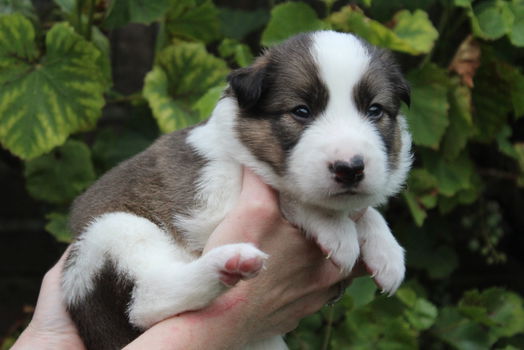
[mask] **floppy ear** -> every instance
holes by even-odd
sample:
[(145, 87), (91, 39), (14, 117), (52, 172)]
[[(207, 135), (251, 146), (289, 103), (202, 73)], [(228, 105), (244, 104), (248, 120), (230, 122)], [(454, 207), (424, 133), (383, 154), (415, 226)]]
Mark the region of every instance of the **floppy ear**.
[(261, 96), (264, 89), (264, 82), (266, 74), (266, 70), (267, 64), (260, 59), (251, 66), (237, 69), (230, 73), (227, 79), (237, 99), (239, 106), (244, 109), (250, 109), (257, 103)]
[(400, 80), (397, 87), (400, 99), (409, 107), (410, 107), (411, 99), (411, 90), (409, 84), (405, 79), (404, 77), (400, 76)]
[(411, 90), (408, 82), (404, 77), (398, 64), (392, 52), (388, 50), (375, 47), (372, 47), (372, 49), (377, 55), (383, 63), (385, 67), (388, 67), (389, 76), (390, 78), (396, 93), (401, 101), (405, 103), (409, 108), (411, 101)]

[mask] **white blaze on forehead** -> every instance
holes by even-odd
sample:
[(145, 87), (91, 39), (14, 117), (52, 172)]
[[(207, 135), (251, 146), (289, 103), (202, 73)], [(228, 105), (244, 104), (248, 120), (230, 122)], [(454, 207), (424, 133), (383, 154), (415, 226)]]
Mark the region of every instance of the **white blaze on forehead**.
[(358, 109), (354, 100), (354, 89), (368, 69), (370, 60), (367, 48), (353, 35), (327, 31), (313, 33), (312, 39), (311, 54), (316, 63), (320, 80), (327, 87), (329, 95), (326, 108), (314, 120), (303, 133), (299, 141), (293, 149), (289, 158), (288, 177), (292, 191), (303, 201), (328, 206), (339, 204), (330, 195), (345, 191), (333, 179), (330, 165), (337, 161), (349, 161), (357, 155), (363, 157), (365, 164), (365, 178), (358, 184), (358, 189), (362, 196), (347, 198), (341, 205), (354, 207), (365, 206), (382, 201), (387, 171), (387, 155), (381, 137), (374, 124), (367, 119)]
[(320, 76), (328, 88), (330, 96), (330, 102), (336, 103), (340, 103), (344, 100), (353, 104), (353, 88), (359, 81), (367, 69), (369, 64), (370, 58), (367, 49), (362, 45), (361, 41), (351, 34), (340, 33), (332, 31), (323, 31), (313, 34), (312, 54), (316, 61), (319, 69)]

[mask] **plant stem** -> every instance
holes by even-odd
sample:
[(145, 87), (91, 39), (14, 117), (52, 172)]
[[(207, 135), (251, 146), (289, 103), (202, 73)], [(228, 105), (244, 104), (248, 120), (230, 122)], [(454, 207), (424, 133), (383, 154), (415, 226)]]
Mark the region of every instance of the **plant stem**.
[(89, 3), (88, 21), (87, 24), (85, 35), (85, 38), (89, 41), (91, 41), (92, 33), (92, 29), (94, 13), (95, 5), (96, 0), (90, 0)]
[(332, 331), (333, 325), (334, 314), (334, 310), (335, 306), (330, 306), (328, 315), (327, 320), (326, 332), (324, 338), (322, 349), (323, 350), (328, 350)]
[(158, 28), (155, 43), (155, 61), (157, 56), (157, 55), (166, 45), (168, 41), (168, 38), (166, 34), (166, 20), (167, 19), (163, 18), (158, 22), (157, 30)]
[(82, 28), (82, 13), (84, 2), (83, 0), (77, 0), (76, 5), (76, 29), (79, 34), (84, 36), (84, 34)]
[(449, 1), (443, 1), (443, 11), (438, 24), (437, 28), (438, 34), (439, 32), (439, 37), (437, 41), (428, 54), (425, 56), (420, 65), (420, 67), (422, 67), (431, 61), (437, 45), (440, 40), (441, 42), (442, 35), (449, 21), (450, 16), (452, 12), (451, 7), (452, 6)]

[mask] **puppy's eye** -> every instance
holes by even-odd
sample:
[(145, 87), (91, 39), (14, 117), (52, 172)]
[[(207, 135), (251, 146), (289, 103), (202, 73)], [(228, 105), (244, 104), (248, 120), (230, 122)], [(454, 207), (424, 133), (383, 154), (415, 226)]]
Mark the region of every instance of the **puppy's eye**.
[(373, 120), (377, 120), (381, 119), (384, 113), (382, 106), (378, 104), (374, 104), (370, 106), (367, 111), (367, 117)]
[(296, 107), (292, 110), (292, 114), (298, 119), (302, 121), (307, 119), (311, 117), (311, 113), (308, 107), (304, 105), (301, 105)]

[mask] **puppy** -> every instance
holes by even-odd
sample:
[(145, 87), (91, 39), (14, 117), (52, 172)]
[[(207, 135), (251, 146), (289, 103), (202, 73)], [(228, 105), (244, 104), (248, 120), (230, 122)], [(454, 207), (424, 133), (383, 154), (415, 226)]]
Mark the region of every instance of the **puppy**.
[[(87, 347), (91, 349), (119, 349), (158, 321), (185, 311), (203, 308), (228, 288), (220, 279), (221, 273), (234, 274), (245, 280), (257, 274), (267, 255), (250, 244), (229, 244), (200, 255), (210, 234), (236, 203), (241, 187), (242, 165), (250, 168), (280, 193), (282, 211), (287, 219), (300, 227), (348, 274), (360, 255), (384, 291), (391, 294), (399, 287), (405, 272), (403, 250), (395, 240), (382, 216), (373, 207), (381, 204), (400, 190), (411, 164), (411, 141), (404, 118), (399, 113), (401, 101), (409, 104), (409, 88), (389, 54), (352, 35), (328, 31), (319, 31), (296, 36), (268, 50), (250, 66), (233, 71), (228, 78), (229, 84), (208, 122), (160, 137), (151, 147), (108, 172), (73, 203), (69, 224), (77, 237), (69, 254), (63, 276), (63, 288), (67, 306)], [(287, 349), (280, 336), (251, 345), (253, 349)], [(227, 270), (226, 263), (232, 259), (255, 262), (251, 271)], [(363, 210), (363, 215), (356, 223), (349, 218)]]

